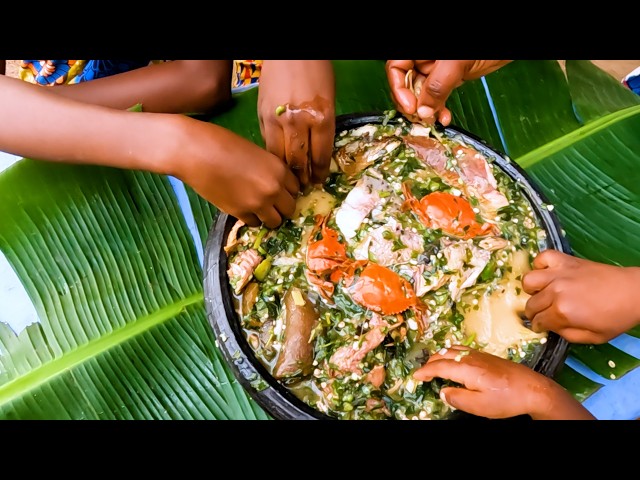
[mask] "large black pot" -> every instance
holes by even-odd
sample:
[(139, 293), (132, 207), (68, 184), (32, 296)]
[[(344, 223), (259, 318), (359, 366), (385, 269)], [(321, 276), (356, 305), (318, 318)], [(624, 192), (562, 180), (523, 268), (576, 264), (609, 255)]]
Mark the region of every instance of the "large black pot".
[[(276, 419), (332, 419), (304, 403), (300, 400), (269, 374), (267, 370), (254, 355), (242, 332), (239, 318), (234, 309), (232, 292), (227, 277), (227, 257), (223, 249), (228, 234), (237, 219), (225, 214), (220, 214), (210, 232), (204, 254), (204, 288), (206, 311), (221, 350), (237, 379), (262, 408)], [(495, 163), (511, 178), (518, 181), (547, 233), (549, 247), (567, 253), (571, 252), (556, 216), (543, 206), (548, 202), (520, 167), (480, 139), (459, 128), (449, 127), (443, 129), (446, 135), (457, 135), (486, 156), (495, 158)], [(569, 343), (551, 331), (547, 341), (536, 356), (527, 363), (533, 369), (552, 378), (564, 363)], [(340, 115), (336, 120), (336, 131), (354, 128), (370, 123), (381, 123), (385, 117), (379, 113)], [(456, 410), (449, 418), (476, 418)]]

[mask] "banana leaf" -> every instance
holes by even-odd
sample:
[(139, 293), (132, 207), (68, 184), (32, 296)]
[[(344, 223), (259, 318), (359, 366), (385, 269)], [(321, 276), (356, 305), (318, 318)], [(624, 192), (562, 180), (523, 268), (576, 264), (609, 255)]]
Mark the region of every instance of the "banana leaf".
[[(204, 314), (201, 267), (183, 216), (167, 178), (150, 174), (94, 167), (46, 164), (25, 159), (0, 175), (0, 246), (35, 306), (40, 320), (17, 334), (0, 322), (0, 418), (149, 418), (264, 419), (268, 416), (243, 392), (223, 361)], [(556, 61), (517, 61), (482, 79), (465, 84), (453, 93), (448, 102), (455, 124), (475, 133), (525, 167), (555, 207), (576, 255), (620, 265), (640, 264), (633, 242), (639, 232), (637, 165), (640, 161), (638, 102), (613, 80), (587, 61), (567, 61), (567, 77)], [(392, 109), (382, 61), (336, 61), (337, 114)], [(255, 113), (257, 94), (256, 88), (234, 96), (234, 107), (210, 120), (263, 146)], [(601, 390), (600, 385), (566, 366), (556, 379), (582, 401)], [(211, 226), (217, 210), (186, 187), (201, 242)], [(625, 353), (608, 344), (601, 354), (610, 359)], [(638, 366), (638, 359), (624, 357), (624, 372)], [(590, 365), (598, 355), (580, 356), (587, 366), (597, 370), (601, 365)]]
[(25, 159), (0, 175), (0, 247), (23, 283), (41, 320), (18, 333), (0, 322), (0, 418), (29, 419), (226, 419), (267, 418), (266, 414), (248, 397), (227, 367), (217, 349), (204, 311), (201, 271), (190, 236), (168, 180), (158, 175), (104, 168), (49, 164)]

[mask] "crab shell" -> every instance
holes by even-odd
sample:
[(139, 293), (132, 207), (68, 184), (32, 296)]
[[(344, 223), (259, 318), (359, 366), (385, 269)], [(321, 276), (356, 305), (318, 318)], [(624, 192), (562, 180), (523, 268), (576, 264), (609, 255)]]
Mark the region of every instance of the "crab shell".
[(416, 306), (417, 298), (411, 284), (405, 279), (390, 269), (374, 263), (368, 263), (356, 281), (350, 288), (351, 297), (355, 302), (368, 309), (386, 315), (394, 315)]
[[(331, 271), (343, 264), (347, 259), (346, 250), (345, 245), (338, 240), (338, 232), (326, 226), (326, 221), (328, 217), (324, 217), (317, 215), (315, 219), (315, 225), (310, 237), (306, 254), (306, 263), (309, 270), (316, 274), (323, 274)], [(315, 241), (310, 240), (315, 236), (319, 227), (322, 227), (322, 239)]]
[(475, 214), (471, 205), (466, 199), (446, 192), (434, 192), (424, 196), (419, 202), (412, 194), (408, 186), (403, 183), (403, 192), (406, 199), (405, 206), (410, 208), (424, 225), (433, 229), (440, 229), (447, 234), (464, 239), (469, 239), (481, 235), (485, 235), (491, 231), (492, 225), (487, 223), (481, 224), (476, 221)]

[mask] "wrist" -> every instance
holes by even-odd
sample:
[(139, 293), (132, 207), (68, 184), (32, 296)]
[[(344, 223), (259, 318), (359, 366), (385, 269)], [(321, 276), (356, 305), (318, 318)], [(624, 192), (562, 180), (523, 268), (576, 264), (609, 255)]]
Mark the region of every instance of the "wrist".
[(136, 164), (134, 168), (160, 174), (181, 177), (183, 170), (186, 166), (188, 155), (186, 147), (188, 145), (187, 124), (192, 119), (176, 114), (157, 114), (135, 113), (135, 115), (144, 115), (146, 120), (141, 127), (144, 137), (142, 141), (137, 143), (134, 156)]
[(528, 414), (534, 419), (540, 419), (548, 417), (553, 414), (554, 408), (554, 398), (557, 393), (555, 386), (549, 378), (536, 372), (532, 372), (539, 379), (534, 382), (530, 382), (531, 390), (527, 398)]
[(572, 396), (569, 392), (549, 378), (541, 375), (543, 379), (534, 389), (534, 394), (531, 399), (529, 411), (529, 415), (535, 420), (585, 420), (594, 419), (593, 415)]

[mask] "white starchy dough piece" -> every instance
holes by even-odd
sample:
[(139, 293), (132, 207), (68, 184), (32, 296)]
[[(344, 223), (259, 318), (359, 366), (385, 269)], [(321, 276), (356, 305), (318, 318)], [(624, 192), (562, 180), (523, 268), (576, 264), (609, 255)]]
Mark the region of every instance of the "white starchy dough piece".
[(477, 310), (471, 309), (465, 316), (463, 327), (464, 333), (468, 336), (475, 334), (475, 341), (485, 345), (484, 351), (507, 359), (509, 348), (517, 348), (522, 341), (530, 341), (545, 338), (547, 333), (536, 333), (524, 326), (521, 316), (530, 295), (521, 290), (521, 282), (515, 278), (529, 271), (528, 254), (524, 249), (513, 253), (512, 272), (506, 276), (501, 284), (501, 288), (478, 299)]

